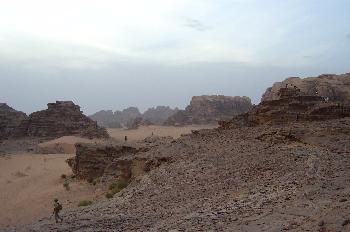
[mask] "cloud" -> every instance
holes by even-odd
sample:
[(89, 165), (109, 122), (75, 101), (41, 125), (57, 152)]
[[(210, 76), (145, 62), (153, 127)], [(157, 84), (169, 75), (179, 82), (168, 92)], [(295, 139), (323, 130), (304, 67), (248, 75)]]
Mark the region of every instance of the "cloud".
[(196, 19), (187, 18), (186, 21), (185, 26), (194, 30), (199, 31), (205, 31), (211, 29), (206, 25), (204, 24), (200, 21)]

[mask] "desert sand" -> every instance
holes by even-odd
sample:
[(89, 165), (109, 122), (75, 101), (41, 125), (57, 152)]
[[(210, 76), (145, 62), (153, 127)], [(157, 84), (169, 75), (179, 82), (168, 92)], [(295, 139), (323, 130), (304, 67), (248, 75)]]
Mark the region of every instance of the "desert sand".
[(126, 135), (130, 141), (141, 140), (147, 137), (152, 135), (152, 131), (155, 136), (170, 136), (174, 138), (178, 138), (179, 137), (183, 134), (187, 134), (191, 133), (191, 130), (209, 129), (217, 127), (217, 125), (192, 125), (190, 126), (179, 127), (169, 126), (142, 126), (135, 130), (131, 129), (132, 130), (124, 129), (111, 129), (113, 128), (108, 129), (108, 132), (112, 138), (114, 138), (118, 140), (123, 140)]
[(46, 155), (42, 155), (18, 154), (20, 155), (0, 156), (0, 183), (1, 187), (0, 198), (0, 228), (10, 225), (18, 225), (31, 222), (40, 218), (51, 216), (52, 212), (52, 202), (54, 198), (59, 198), (65, 209), (76, 207), (81, 200), (92, 199), (95, 194), (95, 187), (85, 182), (81, 182), (73, 181), (70, 185), (70, 189), (68, 192), (63, 186), (64, 181), (61, 177), (62, 174), (71, 175), (71, 170), (64, 160), (72, 156), (64, 154)]
[[(65, 161), (74, 155), (75, 149), (74, 144), (78, 142), (89, 143), (101, 142), (97, 139), (91, 140), (74, 136), (65, 136), (60, 138), (39, 144), (40, 151), (59, 151), (63, 154), (19, 154), (0, 156), (0, 184), (1, 188), (0, 197), (0, 228), (17, 225), (25, 224), (34, 222), (44, 217), (51, 217), (53, 199), (58, 198), (63, 204), (64, 210), (78, 207), (77, 206), (80, 200), (95, 200), (103, 194), (94, 186), (84, 181), (74, 181), (70, 183), (70, 189), (68, 192), (63, 186), (64, 181), (61, 177), (62, 174), (71, 175), (72, 171)], [(197, 130), (205, 128), (215, 128), (214, 124), (205, 126), (168, 127), (158, 126), (153, 126), (141, 127), (135, 130), (117, 129), (108, 129), (109, 134), (116, 140), (124, 140), (124, 135), (128, 136), (128, 141), (134, 141), (143, 139), (151, 135), (153, 131), (155, 136), (170, 136), (177, 138), (184, 134), (191, 133), (191, 130)]]

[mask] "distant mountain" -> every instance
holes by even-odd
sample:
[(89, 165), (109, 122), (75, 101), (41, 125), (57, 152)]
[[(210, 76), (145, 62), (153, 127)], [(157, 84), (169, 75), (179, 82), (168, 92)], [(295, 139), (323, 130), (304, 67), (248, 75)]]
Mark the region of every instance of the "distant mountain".
[(173, 109), (168, 106), (158, 106), (147, 109), (142, 115), (137, 107), (130, 107), (125, 109), (121, 111), (117, 111), (113, 113), (111, 110), (102, 110), (90, 116), (90, 118), (94, 120), (101, 126), (111, 128), (120, 128), (125, 127), (130, 128), (134, 128), (139, 125), (148, 125), (152, 124), (161, 125), (165, 122), (165, 120), (177, 112), (178, 110), (177, 108)]
[(205, 124), (214, 123), (221, 120), (225, 120), (230, 119), (234, 116), (249, 111), (252, 107), (251, 99), (248, 97), (243, 96), (243, 97), (236, 96), (234, 97), (230, 96), (216, 95), (204, 95), (202, 96), (194, 96), (189, 104), (185, 110), (181, 110), (172, 116), (167, 119), (164, 124), (167, 125), (178, 125), (201, 124)]

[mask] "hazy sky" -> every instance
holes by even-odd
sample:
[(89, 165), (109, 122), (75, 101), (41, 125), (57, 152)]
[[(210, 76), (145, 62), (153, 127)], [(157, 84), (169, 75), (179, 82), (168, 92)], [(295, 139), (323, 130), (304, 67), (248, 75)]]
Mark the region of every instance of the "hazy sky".
[(311, 76), (326, 73), (350, 73), (350, 0), (132, 0), (0, 0), (0, 102), (6, 102), (13, 107), (28, 113), (37, 110), (46, 108), (46, 103), (58, 100), (71, 100), (80, 105), (87, 114), (103, 109), (121, 109), (128, 106), (136, 106), (143, 110), (148, 107), (159, 105), (177, 106), (183, 108), (189, 103), (191, 96), (206, 94), (245, 95), (251, 97), (254, 102), (258, 102), (264, 90), (275, 82), (290, 76)]

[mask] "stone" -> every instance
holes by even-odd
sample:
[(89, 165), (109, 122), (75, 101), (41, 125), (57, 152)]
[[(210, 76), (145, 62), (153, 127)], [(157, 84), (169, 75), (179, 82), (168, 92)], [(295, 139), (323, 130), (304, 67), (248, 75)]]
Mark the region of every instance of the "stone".
[(235, 97), (219, 95), (205, 95), (201, 96), (193, 96), (189, 106), (187, 106), (185, 110), (181, 110), (172, 116), (168, 118), (164, 125), (178, 125), (201, 124), (206, 124), (215, 123), (218, 121), (232, 118), (233, 116), (244, 113), (248, 111), (252, 108), (252, 104), (250, 98), (246, 97)]

